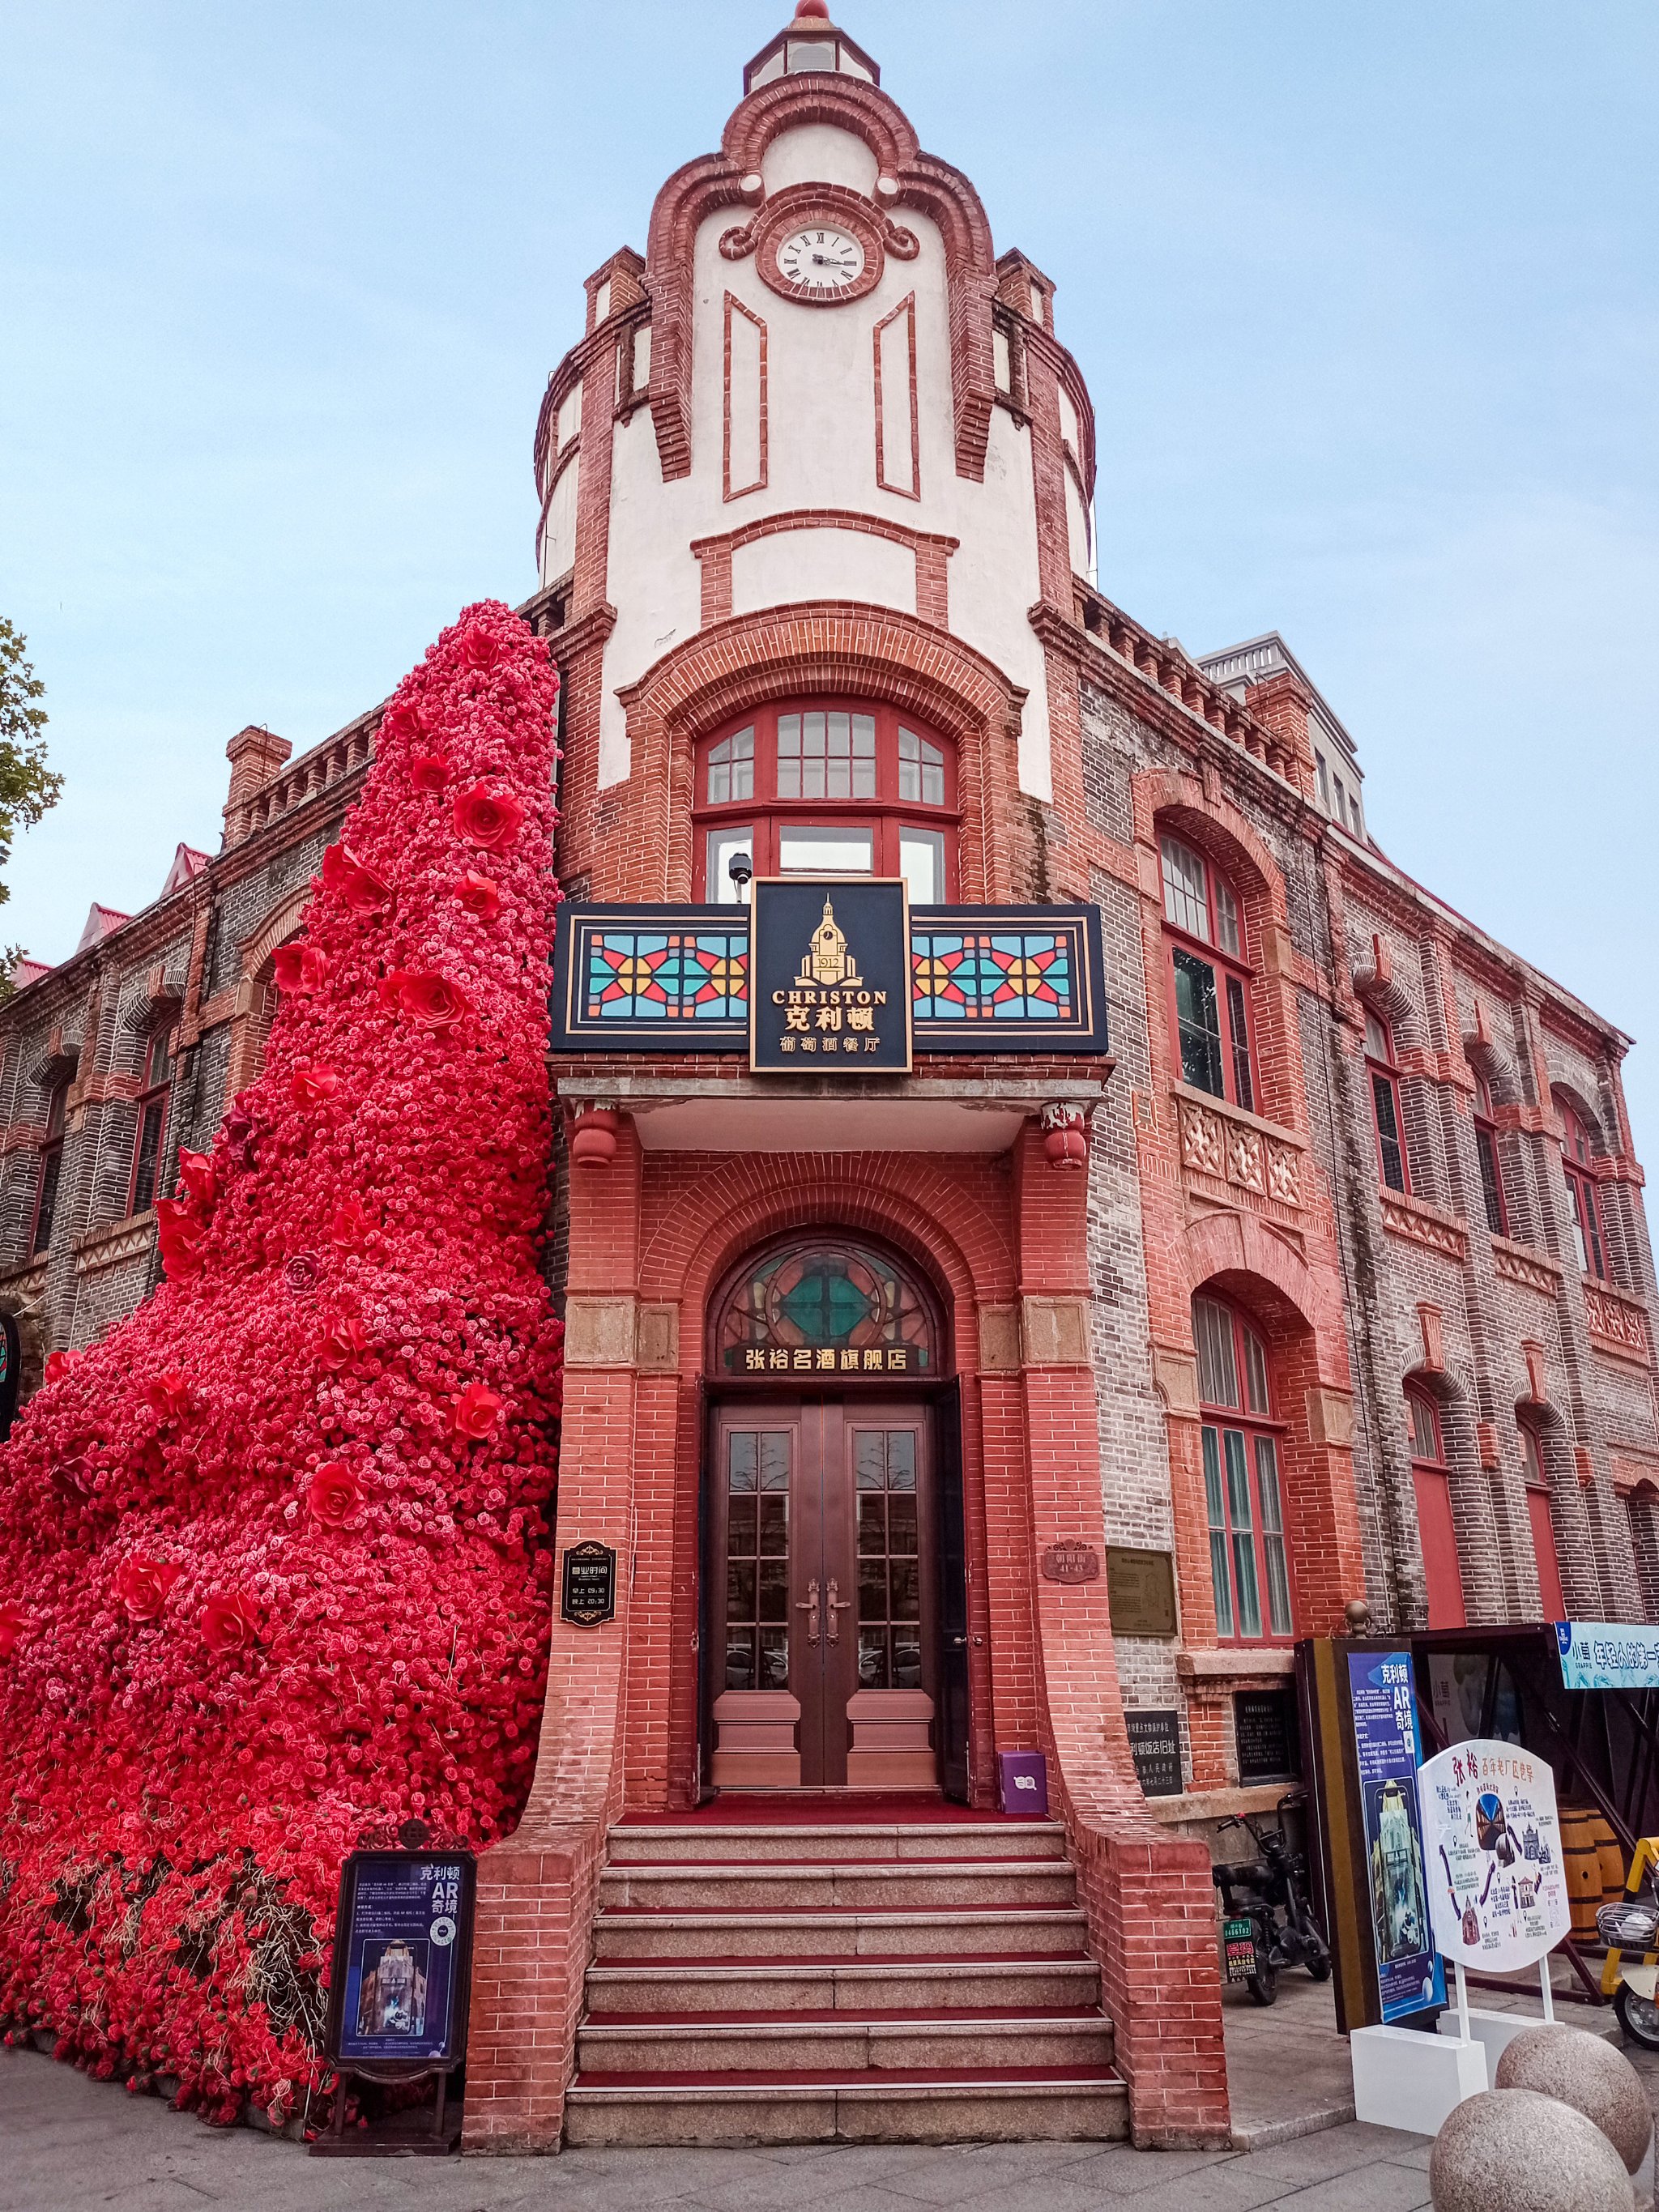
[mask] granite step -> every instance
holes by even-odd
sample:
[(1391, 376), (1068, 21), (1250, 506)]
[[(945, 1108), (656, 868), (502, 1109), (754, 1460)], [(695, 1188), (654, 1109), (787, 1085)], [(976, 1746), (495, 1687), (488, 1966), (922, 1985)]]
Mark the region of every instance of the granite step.
[(985, 1822), (785, 1826), (633, 1825), (614, 1827), (610, 1836), (610, 1864), (634, 1866), (649, 1863), (751, 1861), (793, 1863), (977, 1860), (1065, 1861), (1064, 1830), (1058, 1822), (998, 1820)]
[(916, 1954), (932, 1959), (1026, 1952), (1082, 1955), (1086, 1936), (1085, 1915), (1075, 1906), (1011, 1908), (1006, 1906), (933, 1911), (739, 1911), (602, 1909), (594, 1924), (595, 1964), (644, 1960), (697, 1960), (713, 1956), (764, 1960), (887, 1960)]
[(599, 1878), (600, 1910), (760, 1910), (805, 1912), (836, 1908), (883, 1911), (994, 1906), (1071, 1905), (1075, 1900), (1075, 1875), (1064, 1858), (1042, 1861), (826, 1862), (815, 1864), (799, 1859), (773, 1864), (711, 1862), (635, 1864), (611, 1861)]
[(864, 2015), (922, 2004), (936, 2014), (994, 2008), (1079, 2007), (1098, 2001), (1098, 1967), (1087, 1957), (980, 1956), (943, 1960), (799, 1960), (785, 1963), (764, 1960), (646, 1960), (635, 1963), (594, 1963), (587, 1975), (587, 2007), (595, 2019), (617, 2013), (697, 2014), (715, 2009), (750, 2015), (763, 2012), (851, 2011)]
[(815, 2017), (771, 2014), (748, 2020), (717, 2015), (673, 2019), (590, 2017), (577, 2033), (578, 2076), (770, 2072), (791, 2074), (1060, 2068), (1109, 2069), (1114, 2057), (1111, 2026), (1098, 2008), (1070, 2015), (1006, 2012), (997, 2016), (884, 2018), (878, 2015)]

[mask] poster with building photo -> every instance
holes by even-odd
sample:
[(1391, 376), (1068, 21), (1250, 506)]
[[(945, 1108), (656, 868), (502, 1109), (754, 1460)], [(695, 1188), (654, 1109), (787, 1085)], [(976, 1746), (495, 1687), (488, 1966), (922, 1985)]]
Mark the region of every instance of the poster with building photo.
[(470, 1857), (404, 1852), (354, 1853), (344, 1871), (335, 1954), (344, 1972), (337, 2017), (337, 2057), (343, 2061), (452, 2063), (458, 2058), (465, 2012), (465, 1982), (469, 1956), (473, 1868)]
[(1366, 1886), (1384, 2023), (1445, 2002), (1443, 1972), (1431, 1925), (1417, 1779), (1420, 1754), (1412, 1657), (1405, 1651), (1348, 1653), (1351, 1705), (1365, 1847)]
[(1464, 1965), (1498, 1972), (1523, 1968), (1541, 1960), (1571, 1929), (1571, 1906), (1561, 1852), (1553, 1774), (1547, 1762), (1506, 1741), (1478, 1739), (1457, 1744), (1423, 1765), (1419, 1778), (1432, 1924), (1440, 1953)]

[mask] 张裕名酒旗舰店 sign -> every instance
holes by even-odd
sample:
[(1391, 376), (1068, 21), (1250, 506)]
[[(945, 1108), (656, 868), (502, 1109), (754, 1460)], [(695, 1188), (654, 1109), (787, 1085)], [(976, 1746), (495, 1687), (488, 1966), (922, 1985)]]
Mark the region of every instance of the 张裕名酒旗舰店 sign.
[(751, 888), (750, 1068), (757, 1073), (908, 1073), (913, 1064), (907, 891), (902, 880), (757, 879)]

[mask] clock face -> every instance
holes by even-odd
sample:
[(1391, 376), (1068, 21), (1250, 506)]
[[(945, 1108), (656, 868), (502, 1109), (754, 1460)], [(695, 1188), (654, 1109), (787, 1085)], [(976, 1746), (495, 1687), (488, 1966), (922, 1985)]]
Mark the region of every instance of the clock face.
[(864, 246), (848, 229), (814, 226), (792, 232), (781, 240), (775, 251), (779, 273), (790, 284), (824, 299), (851, 294), (866, 270)]

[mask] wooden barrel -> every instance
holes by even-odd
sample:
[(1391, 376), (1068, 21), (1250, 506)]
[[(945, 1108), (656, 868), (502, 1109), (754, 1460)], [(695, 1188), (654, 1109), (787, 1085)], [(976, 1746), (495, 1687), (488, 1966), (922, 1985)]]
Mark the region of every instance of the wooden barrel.
[(1572, 1930), (1575, 1936), (1594, 1937), (1596, 1933), (1596, 1914), (1603, 1898), (1602, 1874), (1598, 1843), (1592, 1831), (1595, 1816), (1579, 1808), (1561, 1809), (1559, 1826), (1564, 1869), (1571, 1909)]
[(1590, 1816), (1590, 1832), (1597, 1848), (1603, 1893), (1608, 1899), (1625, 1893), (1626, 1869), (1623, 1854), (1613, 1828), (1604, 1818), (1596, 1814)]

